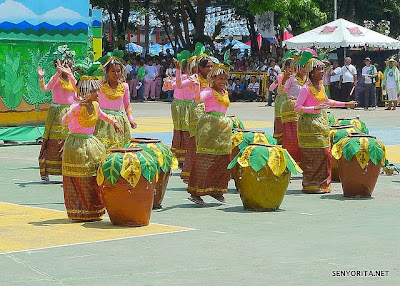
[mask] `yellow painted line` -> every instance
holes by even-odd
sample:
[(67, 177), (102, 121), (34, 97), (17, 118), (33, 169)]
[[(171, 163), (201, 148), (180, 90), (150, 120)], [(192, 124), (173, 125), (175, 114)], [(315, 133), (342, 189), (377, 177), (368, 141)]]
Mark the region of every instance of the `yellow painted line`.
[[(172, 118), (168, 117), (140, 117), (136, 119), (138, 125), (137, 129), (131, 130), (134, 133), (147, 133), (168, 132), (172, 132), (173, 126)], [(244, 126), (248, 129), (261, 128), (273, 127), (273, 122), (263, 121), (243, 121)]]
[(395, 162), (399, 163), (400, 161), (400, 145), (386, 145), (387, 153), (387, 155), (389, 162), (393, 163)]
[(188, 228), (150, 223), (150, 225), (143, 227), (120, 227), (112, 225), (108, 218), (102, 221), (87, 223), (73, 222), (68, 219), (65, 212), (18, 205), (14, 204), (0, 202), (0, 253), (6, 253), (47, 248), (70, 245), (112, 240), (153, 235), (186, 231), (193, 229)]

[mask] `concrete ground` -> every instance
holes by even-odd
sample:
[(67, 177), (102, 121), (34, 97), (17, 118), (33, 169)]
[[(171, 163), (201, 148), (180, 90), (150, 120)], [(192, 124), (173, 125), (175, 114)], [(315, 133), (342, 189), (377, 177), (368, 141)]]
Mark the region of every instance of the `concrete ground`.
[[(51, 177), (52, 183), (40, 182), (37, 160), (40, 145), (0, 146), (0, 285), (400, 285), (400, 216), (399, 212), (400, 194), (400, 176), (380, 176), (372, 199), (347, 199), (343, 197), (340, 183), (332, 183), (333, 193), (324, 195), (306, 195), (301, 193), (301, 175), (292, 179), (280, 210), (275, 212), (252, 212), (243, 210), (240, 198), (231, 181), (226, 205), (222, 205), (210, 197), (206, 197), (207, 206), (199, 207), (188, 201), (185, 186), (177, 175), (171, 177), (162, 210), (153, 211), (150, 226), (140, 228), (114, 227), (108, 219), (92, 223), (72, 223), (67, 218), (63, 201), (61, 177)], [(350, 110), (331, 110), (336, 117), (360, 115), (375, 136), (388, 146), (390, 161), (400, 163), (400, 132), (399, 111), (385, 111), (381, 108), (376, 111)], [(170, 145), (172, 128), (169, 103), (133, 103), (134, 113), (140, 126), (132, 135), (159, 137)], [(232, 103), (228, 113), (237, 116), (243, 120), (247, 128), (263, 129), (272, 134), (273, 108), (260, 103)]]

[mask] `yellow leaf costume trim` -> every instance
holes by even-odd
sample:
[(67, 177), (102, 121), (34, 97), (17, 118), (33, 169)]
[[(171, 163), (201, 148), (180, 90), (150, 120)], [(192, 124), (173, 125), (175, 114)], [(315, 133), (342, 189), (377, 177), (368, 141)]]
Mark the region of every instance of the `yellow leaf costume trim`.
[(122, 169), (120, 175), (127, 181), (128, 181), (131, 186), (134, 187), (136, 186), (140, 179), (141, 173), (141, 167), (140, 162), (135, 153), (125, 153), (123, 157), (123, 164)]
[(123, 83), (119, 83), (116, 89), (113, 89), (110, 87), (108, 82), (104, 82), (101, 87), (100, 89), (103, 94), (109, 99), (112, 100), (116, 100), (122, 97), (123, 97), (125, 90), (124, 84)]
[(70, 80), (67, 81), (65, 80), (60, 76), (59, 78), (59, 82), (62, 89), (68, 92), (74, 92), (76, 91), (72, 84)]
[(308, 85), (310, 91), (313, 97), (317, 100), (322, 102), (327, 100), (325, 92), (322, 81), (319, 84), (320, 89), (319, 90), (319, 91), (311, 84)]
[(73, 110), (73, 114), (78, 120), (79, 124), (83, 127), (93, 127), (96, 125), (98, 118), (99, 107), (98, 106), (98, 102), (93, 102), (93, 113), (89, 113), (86, 106), (84, 105), (80, 105), (80, 109), (79, 114), (76, 114), (76, 109)]
[(230, 103), (229, 96), (228, 97), (228, 93), (225, 89), (222, 94), (214, 89), (213, 88), (213, 93), (215, 98), (221, 106), (229, 107)]

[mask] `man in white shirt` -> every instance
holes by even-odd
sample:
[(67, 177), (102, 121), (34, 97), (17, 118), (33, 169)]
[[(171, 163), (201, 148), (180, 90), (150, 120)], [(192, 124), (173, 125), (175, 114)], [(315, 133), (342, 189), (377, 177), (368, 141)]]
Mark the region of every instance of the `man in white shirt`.
[(357, 71), (355, 67), (351, 64), (351, 58), (346, 56), (345, 60), (345, 64), (342, 68), (341, 72), (339, 88), (341, 88), (341, 101), (345, 101), (345, 102), (353, 100), (355, 100), (355, 87), (357, 84)]
[(372, 65), (371, 64), (371, 59), (368, 57), (364, 59), (365, 65), (362, 70), (362, 75), (364, 79), (365, 85), (365, 96), (364, 98), (365, 102), (364, 106), (364, 110), (368, 110), (369, 107), (372, 107), (372, 109), (376, 109), (375, 85), (376, 78), (378, 74), (376, 68)]
[(339, 87), (341, 72), (341, 67), (339, 67), (339, 64), (337, 60), (336, 59), (333, 63), (332, 69), (330, 71), (330, 86), (331, 98), (335, 100), (341, 100), (341, 96), (340, 91), (341, 91)]
[(158, 75), (157, 66), (153, 65), (153, 61), (151, 58), (148, 60), (148, 64), (144, 67), (146, 71), (145, 81), (144, 92), (144, 100), (147, 100), (150, 96), (151, 100), (155, 100), (156, 92), (156, 79)]

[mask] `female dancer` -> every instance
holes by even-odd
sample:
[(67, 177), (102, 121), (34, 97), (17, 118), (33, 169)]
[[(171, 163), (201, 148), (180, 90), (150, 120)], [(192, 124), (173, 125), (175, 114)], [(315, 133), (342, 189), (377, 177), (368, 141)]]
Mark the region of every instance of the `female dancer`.
[(330, 145), (329, 132), (329, 124), (327, 115), (325, 109), (332, 107), (348, 107), (353, 108), (358, 104), (355, 101), (343, 102), (328, 99), (323, 85), (324, 63), (314, 57), (307, 62), (306, 69), (310, 80), (301, 88), (299, 96), (297, 100), (295, 109), (300, 115), (298, 123), (298, 141), (301, 148), (303, 176), (303, 193), (329, 193), (331, 180), (331, 162), (332, 158)]
[(274, 109), (275, 113), (274, 126), (274, 132), (273, 136), (278, 140), (278, 144), (282, 144), (282, 119), (281, 110), (283, 102), (287, 100), (287, 95), (285, 92), (285, 85), (287, 81), (292, 74), (292, 66), (293, 58), (287, 58), (284, 60), (283, 73), (279, 74), (276, 80), (270, 87), (270, 91), (274, 91), (276, 87), (278, 87), (277, 91), (277, 95), (275, 98), (275, 102)]
[(40, 88), (43, 92), (52, 91), (52, 102), (48, 111), (40, 154), (39, 155), (39, 163), (41, 179), (45, 181), (49, 181), (49, 175), (62, 175), (62, 150), (64, 142), (68, 134), (68, 128), (62, 125), (61, 119), (72, 103), (78, 100), (75, 91), (76, 81), (71, 72), (72, 60), (68, 58), (62, 62), (59, 60), (56, 61), (56, 72), (46, 85), (44, 79), (45, 72), (40, 66), (36, 69), (39, 75), (39, 82)]
[(201, 116), (198, 122), (196, 132), (196, 156), (192, 167), (187, 190), (192, 195), (188, 198), (195, 203), (201, 205), (205, 203), (200, 196), (210, 195), (217, 200), (224, 203), (225, 199), (223, 195), (227, 192), (228, 183), (230, 179), (230, 172), (227, 168), (230, 161), (230, 152), (231, 154), (230, 140), (232, 129), (232, 124), (230, 119), (225, 116), (228, 107), (230, 103), (227, 90), (226, 90), (229, 71), (229, 67), (221, 64), (216, 64), (208, 75), (208, 79), (210, 87), (203, 90), (200, 95), (200, 99), (205, 105), (205, 114)]
[(297, 127), (298, 115), (295, 111), (295, 104), (301, 88), (306, 81), (306, 71), (304, 65), (300, 64), (299, 61), (294, 61), (294, 67), (296, 74), (292, 75), (288, 79), (285, 84), (285, 90), (284, 90), (287, 95), (287, 100), (283, 102), (281, 111), (282, 119), (282, 147), (286, 149), (297, 163), (301, 163), (301, 155), (300, 148), (298, 144), (297, 135)]
[(106, 153), (105, 147), (93, 134), (97, 122), (99, 118), (105, 121), (113, 127), (115, 131), (122, 134), (123, 130), (116, 120), (107, 115), (100, 109), (97, 101), (100, 85), (96, 77), (84, 75), (80, 79), (78, 85), (78, 93), (82, 98), (79, 102), (72, 105), (62, 119), (63, 123), (67, 124), (70, 132), (65, 142), (64, 147), (62, 163), (63, 169), (63, 184), (65, 204), (67, 211), (68, 217), (73, 220), (100, 220), (105, 211), (101, 190), (96, 181), (97, 168), (99, 163)]
[(96, 126), (95, 135), (105, 145), (106, 149), (121, 147), (131, 139), (130, 126), (134, 129), (137, 125), (133, 118), (130, 102), (130, 94), (128, 84), (124, 82), (126, 75), (126, 70), (119, 57), (114, 55), (115, 54), (120, 55), (121, 51), (116, 50), (112, 54), (108, 54), (98, 60), (103, 64), (103, 69), (106, 73), (104, 81), (102, 81), (98, 101), (101, 109), (112, 118), (116, 120), (123, 129), (123, 133), (119, 134), (115, 131), (112, 125), (104, 121), (99, 121)]

